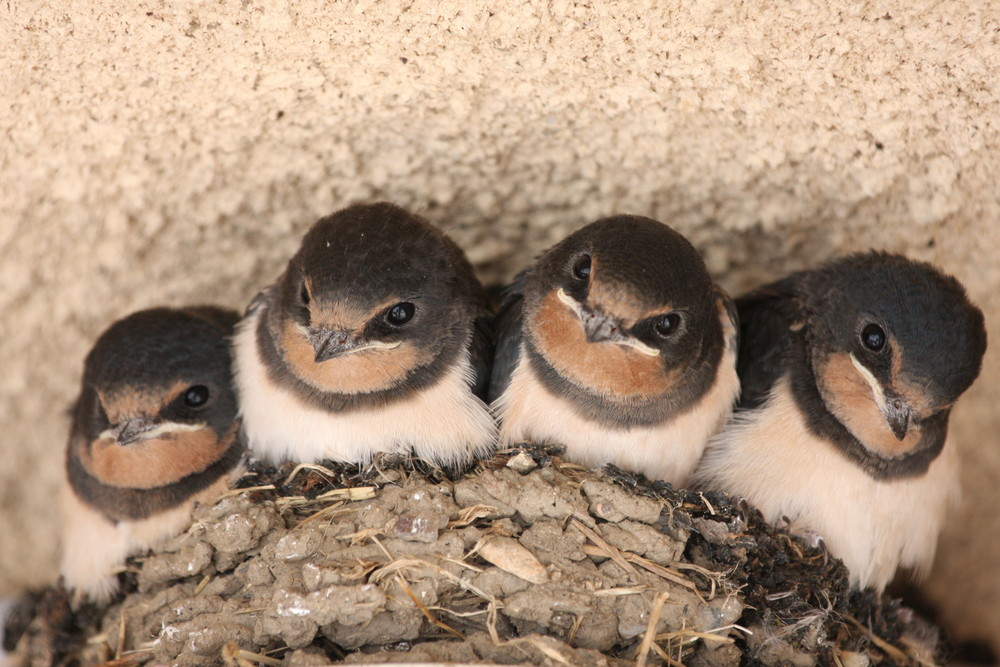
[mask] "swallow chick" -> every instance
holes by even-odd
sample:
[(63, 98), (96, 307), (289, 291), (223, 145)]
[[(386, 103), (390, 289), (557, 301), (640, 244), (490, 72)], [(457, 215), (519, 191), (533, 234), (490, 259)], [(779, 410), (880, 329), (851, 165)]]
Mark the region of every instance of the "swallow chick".
[(567, 459), (592, 467), (609, 463), (682, 486), (700, 458), (706, 442), (725, 422), (740, 391), (735, 366), (737, 327), (729, 298), (715, 287), (698, 252), (685, 238), (662, 223), (638, 216), (616, 216), (589, 224), (546, 252), (509, 287), (497, 319), (497, 352), (489, 394), (501, 422), (500, 443), (509, 445), (524, 441), (565, 444)]
[(307, 233), (283, 275), (252, 302), (235, 338), (236, 378), (245, 435), (254, 454), (275, 463), (286, 460), (313, 462), (325, 459), (358, 463), (368, 462), (376, 452), (411, 453), (440, 465), (461, 465), (492, 448), (497, 427), (483, 399), (492, 351), (484, 291), (463, 253), (452, 240), (421, 218), (389, 203), (352, 206), (320, 220)]
[(960, 283), (929, 265), (895, 255), (871, 252), (849, 256), (817, 270), (800, 272), (737, 299), (741, 328), (739, 372), (744, 393), (734, 419), (710, 445), (694, 479), (697, 485), (741, 496), (758, 507), (769, 522), (786, 525), (794, 532), (819, 535), (831, 553), (845, 561), (854, 587), (883, 590), (901, 565), (922, 575), (930, 566), (947, 508), (956, 498), (959, 483), (956, 453), (946, 442), (950, 408), (977, 377), (986, 345), (983, 314), (969, 301)]
[(137, 312), (113, 324), (98, 339), (85, 361), (81, 391), (72, 411), (72, 423), (65, 464), (66, 486), (63, 496), (63, 549), (61, 571), (66, 588), (99, 602), (105, 602), (118, 590), (115, 572), (127, 556), (144, 551), (184, 530), (195, 504), (215, 500), (238, 472), (243, 450), (238, 438), (237, 405), (232, 381), (229, 339), (239, 315), (209, 306), (183, 309), (159, 308)]

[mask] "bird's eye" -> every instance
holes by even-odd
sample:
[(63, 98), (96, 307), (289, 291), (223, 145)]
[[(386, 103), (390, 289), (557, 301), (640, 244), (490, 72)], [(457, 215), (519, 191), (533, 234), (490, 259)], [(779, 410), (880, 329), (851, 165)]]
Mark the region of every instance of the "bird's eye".
[(590, 277), (592, 261), (590, 255), (584, 254), (579, 257), (574, 263), (572, 267), (572, 271), (575, 278), (582, 281), (587, 281)]
[(309, 292), (305, 284), (303, 284), (300, 294), (300, 299), (303, 305), (308, 306), (310, 302), (310, 297)]
[(390, 308), (386, 315), (386, 319), (388, 323), (394, 326), (400, 326), (405, 324), (411, 320), (415, 313), (415, 307), (413, 303), (407, 302), (400, 302)]
[(188, 407), (195, 408), (199, 408), (205, 405), (209, 398), (209, 389), (203, 385), (194, 385), (187, 389), (184, 395), (184, 404)]
[(884, 348), (886, 341), (886, 333), (879, 325), (872, 323), (868, 323), (863, 329), (860, 336), (862, 344), (870, 350), (877, 352)]
[(657, 319), (654, 324), (654, 328), (657, 334), (662, 337), (667, 337), (674, 333), (678, 328), (681, 322), (680, 316), (675, 313), (669, 313)]

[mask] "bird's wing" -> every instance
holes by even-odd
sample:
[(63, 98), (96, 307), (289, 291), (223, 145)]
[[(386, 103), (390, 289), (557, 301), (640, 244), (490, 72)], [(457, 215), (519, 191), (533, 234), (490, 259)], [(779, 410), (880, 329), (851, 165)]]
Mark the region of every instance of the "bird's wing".
[(250, 316), (266, 304), (273, 300), (276, 289), (276, 285), (272, 285), (260, 291), (248, 304), (244, 313), (244, 318)]
[(804, 324), (804, 313), (796, 290), (798, 279), (795, 275), (783, 280), (757, 289), (735, 300), (740, 326), (740, 343), (737, 368), (741, 384), (740, 408), (754, 408), (763, 403), (775, 383), (784, 373), (788, 354), (792, 343), (794, 332)]
[(523, 289), (525, 275), (522, 271), (505, 291), (495, 320), (496, 342), (493, 366), (487, 399), (492, 402), (502, 395), (509, 385), (511, 376), (519, 361), (521, 340)]
[(482, 400), (486, 402), (489, 386), (494, 354), (495, 334), (493, 316), (486, 307), (485, 301), (480, 309), (474, 321), (473, 332), (469, 350), (471, 363), (474, 374), (472, 388), (473, 393)]
[(714, 291), (718, 303), (722, 305), (729, 320), (733, 328), (733, 340), (726, 341), (727, 345), (732, 349), (738, 351), (740, 342), (740, 322), (736, 304), (730, 295), (720, 287), (715, 284)]
[(184, 308), (184, 311), (190, 314), (206, 320), (223, 329), (231, 332), (234, 327), (240, 318), (239, 314), (232, 310), (226, 309), (211, 305), (201, 305)]

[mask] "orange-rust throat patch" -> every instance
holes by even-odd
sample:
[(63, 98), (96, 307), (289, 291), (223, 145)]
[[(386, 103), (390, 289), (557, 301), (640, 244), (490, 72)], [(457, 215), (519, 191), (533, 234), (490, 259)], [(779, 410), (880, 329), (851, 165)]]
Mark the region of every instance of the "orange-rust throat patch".
[(921, 432), (918, 425), (912, 425), (902, 441), (896, 438), (875, 401), (872, 388), (855, 367), (847, 353), (833, 354), (820, 364), (816, 371), (817, 386), (828, 409), (858, 440), (869, 451), (886, 458), (900, 457), (911, 452), (921, 442)]
[(112, 438), (97, 438), (88, 449), (85, 442), (78, 443), (77, 452), (83, 466), (89, 474), (105, 485), (134, 489), (153, 489), (174, 483), (189, 475), (201, 472), (220, 459), (234, 442), (237, 429), (235, 424), (221, 439), (207, 426), (195, 431), (179, 431), (120, 447)]
[(411, 344), (405, 342), (395, 348), (373, 348), (341, 356), (319, 363), (315, 363), (315, 351), (303, 331), (293, 321), (285, 322), (281, 335), (280, 347), (286, 362), (299, 379), (320, 391), (345, 394), (367, 393), (389, 389), (401, 382), (412, 370), (430, 361)]
[(543, 300), (530, 328), (533, 341), (539, 351), (558, 373), (577, 385), (613, 400), (624, 401), (631, 399), (657, 396), (672, 391), (675, 385), (675, 378), (664, 370), (660, 358), (645, 355), (630, 347), (609, 342), (589, 343), (579, 318), (560, 300), (553, 290)]

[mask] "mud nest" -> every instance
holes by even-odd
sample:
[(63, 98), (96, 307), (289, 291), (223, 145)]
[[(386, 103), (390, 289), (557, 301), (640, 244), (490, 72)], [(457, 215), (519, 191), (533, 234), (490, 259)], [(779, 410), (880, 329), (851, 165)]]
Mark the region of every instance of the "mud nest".
[(503, 452), (466, 474), (452, 475), (419, 462), (378, 460), (366, 470), (344, 465), (267, 467), (255, 463), (237, 488), (214, 505), (197, 508), (191, 528), (146, 557), (130, 560), (121, 580), (124, 595), (107, 608), (73, 607), (59, 588), (33, 596), (9, 622), (8, 642), (17, 644), (16, 658), (33, 665), (155, 664), (304, 665), (404, 662), (575, 665), (659, 664), (696, 666), (775, 665), (885, 665), (935, 662), (938, 633), (892, 598), (849, 592), (843, 564), (766, 525), (756, 511), (717, 494), (681, 491), (613, 469), (592, 472), (560, 460), (557, 450), (524, 448)]

